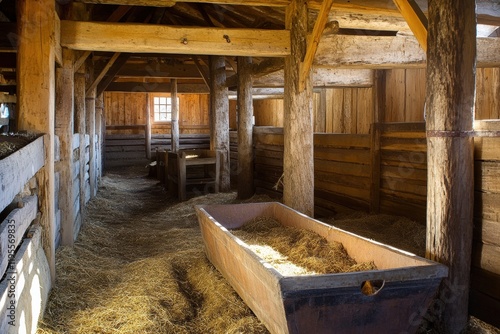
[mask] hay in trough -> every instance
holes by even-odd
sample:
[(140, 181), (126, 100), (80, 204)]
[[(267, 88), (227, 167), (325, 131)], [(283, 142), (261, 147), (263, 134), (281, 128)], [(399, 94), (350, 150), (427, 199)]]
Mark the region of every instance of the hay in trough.
[(329, 242), (323, 237), (312, 231), (281, 225), (277, 220), (267, 217), (258, 217), (245, 224), (240, 229), (232, 230), (233, 234), (244, 241), (259, 256), (274, 267), (279, 272), (284, 275), (299, 275), (341, 273), (376, 269), (374, 262), (364, 263), (358, 263), (348, 255), (342, 244), (338, 242)]
[(196, 216), (193, 206), (197, 204), (236, 203), (236, 194), (209, 194), (180, 203), (169, 198), (156, 181), (139, 175), (110, 174), (103, 178), (98, 196), (89, 203), (85, 225), (74, 247), (60, 247), (56, 254), (57, 279), (51, 294), (43, 320), (39, 325), (38, 334), (74, 333), (267, 333), (266, 329), (206, 258)]
[(425, 256), (426, 226), (410, 219), (403, 217), (384, 214), (371, 214), (353, 211), (339, 214), (332, 218), (323, 221), (334, 226), (354, 233), (367, 238), (410, 252), (423, 257)]

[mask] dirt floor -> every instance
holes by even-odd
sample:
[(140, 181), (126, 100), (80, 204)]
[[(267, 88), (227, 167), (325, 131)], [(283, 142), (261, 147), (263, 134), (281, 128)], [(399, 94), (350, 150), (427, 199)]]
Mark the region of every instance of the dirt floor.
[[(43, 321), (39, 325), (38, 334), (73, 333), (193, 333), (268, 333), (266, 329), (206, 258), (196, 216), (192, 206), (197, 204), (226, 203), (238, 203), (235, 193), (203, 195), (179, 204), (168, 196), (166, 191), (159, 186), (158, 181), (147, 177), (147, 169), (134, 167), (110, 171), (102, 179), (97, 197), (89, 203), (83, 229), (73, 248), (60, 247), (56, 254), (57, 282), (51, 293)], [(469, 333), (500, 333), (473, 319)], [(254, 202), (271, 200), (263, 196), (257, 196), (249, 200)], [(366, 215), (353, 213), (349, 218), (355, 220)], [(371, 229), (363, 227), (359, 231), (369, 233)], [(435, 333), (424, 328), (421, 333)], [(397, 218), (392, 225), (401, 224)]]

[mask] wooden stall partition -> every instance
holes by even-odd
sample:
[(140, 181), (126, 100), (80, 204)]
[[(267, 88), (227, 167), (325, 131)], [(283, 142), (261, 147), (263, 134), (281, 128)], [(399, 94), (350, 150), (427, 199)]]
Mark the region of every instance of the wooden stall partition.
[(470, 308), (470, 313), (500, 328), (500, 321), (498, 317), (500, 310), (500, 184), (499, 180), (500, 172), (500, 121), (476, 121), (474, 126), (476, 133), (474, 140), (475, 179), (474, 220), (474, 234), (471, 275)]
[(333, 212), (336, 205), (340, 205), (365, 211), (369, 210), (371, 175), (371, 160), (370, 147), (371, 139), (370, 135), (342, 134), (323, 134), (317, 133), (314, 137), (314, 159), (315, 181), (315, 199), (317, 214), (329, 215)]
[(424, 224), (426, 217), (427, 179), (427, 151), (425, 123), (386, 123), (381, 125), (380, 152), (380, 159), (381, 163), (380, 170), (381, 179), (380, 186), (380, 212), (385, 213), (404, 216), (420, 222)]

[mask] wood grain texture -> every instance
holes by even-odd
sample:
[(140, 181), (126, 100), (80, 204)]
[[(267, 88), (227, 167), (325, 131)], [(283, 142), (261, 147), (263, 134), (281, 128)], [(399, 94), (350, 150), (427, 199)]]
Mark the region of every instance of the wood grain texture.
[[(446, 333), (461, 332), (468, 324), (468, 290), (470, 275), (470, 264), (472, 243), (473, 207), (473, 139), (465, 137), (428, 137), (428, 185), (427, 208), (427, 257), (449, 266), (449, 276), (445, 281), (454, 288), (452, 294), (454, 302), (447, 304), (443, 311), (442, 325)], [(475, 88), (476, 50), (475, 45), (475, 2), (471, 0), (466, 1), (449, 3), (437, 1), (429, 3), (429, 23), (427, 85), (427, 130), (448, 131), (472, 131)]]

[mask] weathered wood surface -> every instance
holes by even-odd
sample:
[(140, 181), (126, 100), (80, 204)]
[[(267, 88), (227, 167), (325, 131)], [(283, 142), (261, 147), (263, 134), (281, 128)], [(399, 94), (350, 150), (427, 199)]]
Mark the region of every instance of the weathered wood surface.
[(289, 31), (285, 30), (241, 29), (208, 28), (190, 27), (178, 27), (131, 23), (92, 22), (61, 20), (61, 45), (74, 50), (85, 50), (123, 52), (129, 52), (189, 54), (197, 55), (202, 54), (234, 56), (257, 56), (272, 57), (289, 55), (290, 45)]
[(38, 1), (28, 0), (16, 1), (16, 10), (18, 21), (17, 84), (18, 90), (17, 113), (18, 130), (23, 130), (41, 133), (45, 133), (44, 140), (44, 167), (37, 174), (38, 181), (40, 186), (41, 216), (40, 223), (43, 227), (46, 238), (43, 246), (47, 255), (50, 266), (52, 282), (55, 282), (55, 250), (53, 242), (55, 234), (54, 227), (55, 214), (54, 203), (55, 190), (54, 185), (54, 152), (55, 78), (55, 33), (56, 19), (55, 2), (48, 0)]
[(473, 164), (473, 138), (466, 136), (453, 136), (446, 135), (454, 132), (465, 133), (472, 130), (474, 113), (476, 58), (476, 29), (475, 1), (467, 0), (459, 2), (430, 2), (428, 14), (429, 21), (426, 104), (427, 108), (428, 166), (427, 227), (426, 256), (450, 267), (449, 276), (444, 282), (451, 287), (450, 296), (454, 302), (446, 304), (442, 313), (441, 324), (445, 333), (457, 333), (463, 331), (468, 325), (468, 307), (472, 242), (473, 210), (474, 191), (473, 186), (474, 171)]
[(3, 276), (8, 267), (9, 261), (13, 260), (15, 251), (22, 241), (26, 231), (32, 222), (36, 217), (38, 210), (38, 198), (35, 196), (29, 196), (21, 199), (17, 202), (15, 207), (0, 224), (0, 275)]
[(179, 108), (177, 98), (177, 79), (172, 79), (171, 82), (171, 151), (176, 153), (179, 149)]
[[(0, 282), (0, 332), (8, 334), (27, 333), (36, 333), (39, 320), (41, 320), (46, 303), (48, 302), (49, 292), (51, 288), (51, 276), (49, 264), (43, 249), (42, 233), (42, 228), (40, 226), (30, 229), (28, 238), (24, 239), (17, 251), (13, 263), (13, 270), (8, 270), (6, 278)], [(9, 307), (12, 301), (16, 301), (16, 317), (14, 327), (8, 322), (12, 320), (8, 316), (10, 313)], [(15, 299), (10, 297), (12, 288), (15, 290)], [(16, 277), (14, 280), (11, 279), (12, 275)]]
[(74, 179), (73, 171), (73, 155), (74, 151), (73, 144), (74, 137), (73, 133), (74, 129), (74, 77), (73, 60), (74, 56), (71, 50), (63, 49), (63, 67), (56, 69), (56, 105), (55, 132), (58, 136), (60, 140), (60, 160), (56, 165), (56, 171), (60, 171), (61, 179), (60, 186), (55, 188), (59, 196), (60, 219), (63, 227), (56, 229), (56, 235), (61, 235), (61, 241), (63, 245), (73, 245), (74, 225), (75, 213), (73, 210), (74, 197), (72, 195), (72, 187)]
[(248, 57), (239, 57), (238, 61), (238, 145), (237, 150), (238, 154), (237, 161), (237, 171), (238, 197), (244, 199), (251, 197), (254, 193), (253, 176), (254, 163), (253, 140), (253, 126), (252, 122), (253, 118), (252, 81), (250, 70), (252, 63), (252, 59)]
[[(407, 321), (415, 311), (430, 303), (441, 280), (447, 273), (446, 267), (419, 257), (409, 256), (387, 247), (345, 232), (312, 219), (278, 203), (259, 203), (261, 204), (200, 206), (196, 208), (208, 258), (230, 283), (242, 298), (272, 333), (329, 333), (333, 331), (346, 332), (355, 329), (361, 332), (383, 332), (415, 331), (422, 315), (417, 315), (414, 323)], [(271, 266), (267, 266), (257, 255), (248, 248), (241, 246), (241, 241), (232, 235), (228, 229), (237, 228), (256, 217), (271, 217), (278, 220), (281, 224), (315, 232), (324, 237), (330, 242), (341, 242), (352, 257), (357, 261), (374, 261), (379, 270), (341, 274), (294, 276), (284, 277)], [(362, 281), (380, 279), (384, 280), (384, 287), (377, 294), (376, 300), (369, 298), (362, 294), (360, 288)], [(376, 307), (379, 316), (371, 317)]]
[(283, 203), (307, 215), (314, 216), (314, 180), (313, 153), (312, 95), (311, 72), (305, 74), (303, 88), (300, 84), (301, 77), (300, 64), (306, 54), (307, 44), (308, 11), (307, 4), (301, 1), (293, 0), (286, 11), (285, 27), (290, 30), (291, 45), (290, 56), (285, 58), (285, 67), (284, 71), (285, 81), (284, 114), (284, 128), (283, 191)]
[(44, 137), (40, 137), (26, 146), (13, 153), (6, 158), (0, 160), (0, 183), (2, 186), (2, 196), (0, 196), (0, 211), (3, 211), (14, 199), (17, 194), (22, 191), (24, 186), (44, 165)]
[(224, 192), (230, 189), (229, 139), (229, 113), (228, 90), (226, 83), (225, 58), (220, 56), (210, 56), (210, 87), (211, 91), (210, 98), (211, 111), (210, 134), (210, 150), (219, 151), (221, 161), (220, 164), (220, 190)]

